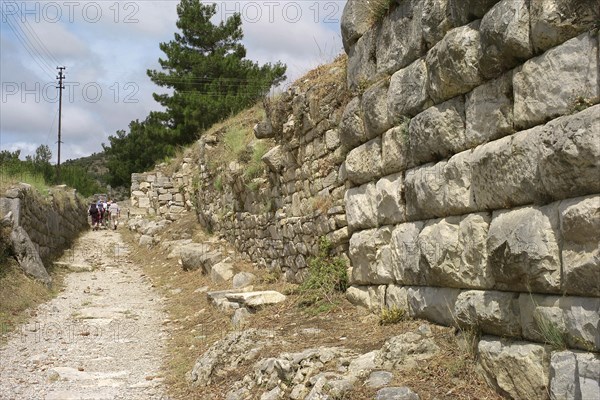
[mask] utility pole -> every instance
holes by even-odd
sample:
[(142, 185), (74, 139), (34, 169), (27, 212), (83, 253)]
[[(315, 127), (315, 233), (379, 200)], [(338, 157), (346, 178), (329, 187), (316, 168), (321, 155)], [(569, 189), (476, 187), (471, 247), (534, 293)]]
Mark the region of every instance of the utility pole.
[(60, 172), (61, 150), (61, 128), (62, 106), (62, 91), (64, 88), (63, 81), (65, 77), (63, 71), (67, 67), (56, 67), (59, 71), (57, 78), (59, 81), (59, 86), (56, 87), (59, 89), (59, 103), (58, 126), (58, 147), (57, 170), (57, 181), (60, 182)]

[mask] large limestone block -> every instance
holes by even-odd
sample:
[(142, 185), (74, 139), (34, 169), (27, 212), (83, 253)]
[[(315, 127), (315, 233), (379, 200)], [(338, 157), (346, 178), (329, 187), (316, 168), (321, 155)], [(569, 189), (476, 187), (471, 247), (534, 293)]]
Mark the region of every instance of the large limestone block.
[(345, 195), (346, 215), (348, 227), (351, 232), (359, 229), (368, 228), (372, 228), (377, 226), (377, 201), (376, 203), (377, 190), (375, 184), (370, 183), (358, 187), (352, 188), (347, 190)]
[(210, 276), (213, 283), (219, 284), (227, 281), (233, 278), (235, 274), (235, 268), (230, 259), (228, 258), (212, 266), (210, 270)]
[(348, 53), (347, 76), (348, 87), (353, 90), (363, 87), (369, 82), (373, 80), (376, 74), (376, 59), (375, 61), (377, 32), (375, 28), (371, 28), (353, 45), (350, 48)]
[(600, 104), (588, 108), (576, 114), (562, 117), (552, 121), (545, 126), (541, 148), (541, 158), (539, 162), (539, 173), (548, 197), (554, 199), (563, 199), (591, 194), (600, 193)]
[(447, 158), (468, 148), (465, 136), (465, 118), (464, 97), (459, 96), (441, 104), (431, 107), (415, 116), (410, 122), (408, 140), (408, 151), (412, 165), (418, 165)]
[(367, 3), (362, 0), (348, 0), (343, 11), (341, 22), (341, 27), (342, 39), (345, 51), (348, 53), (350, 47), (372, 26), (368, 18), (368, 10)]
[(471, 147), (494, 140), (514, 132), (513, 113), (513, 102), (512, 71), (498, 78), (486, 83), (476, 88), (466, 96), (465, 114), (466, 116), (466, 133), (467, 141)]
[(253, 308), (280, 303), (286, 300), (286, 296), (276, 291), (270, 290), (265, 291), (246, 292), (236, 293), (229, 293), (224, 295), (226, 299), (231, 302), (235, 302), (247, 307)]
[(505, 394), (514, 399), (546, 400), (548, 396), (549, 376), (550, 352), (545, 346), (523, 342), (513, 342), (495, 339), (491, 337), (485, 337), (479, 342), (478, 349), (479, 361), (483, 371), (483, 375), (487, 382), (499, 392)]
[(448, 10), (454, 26), (461, 26), (478, 19), (482, 18), (498, 0), (448, 0)]
[(531, 2), (530, 8), (531, 20), (531, 40), (535, 51), (539, 53), (558, 45), (572, 38), (585, 31), (592, 29), (600, 18), (600, 6), (596, 0), (537, 0)]
[(409, 124), (410, 120), (407, 118), (402, 121), (399, 126), (394, 127), (387, 131), (382, 136), (382, 168), (384, 174), (390, 174), (403, 171), (407, 168), (409, 160), (408, 151)]
[(390, 248), (392, 253), (392, 270), (396, 282), (406, 285), (427, 285), (427, 271), (422, 270), (419, 265), (420, 257), (420, 251), (418, 241), (419, 234), (424, 225), (423, 221), (417, 221), (396, 226), (393, 231), (390, 244)]
[(354, 97), (347, 105), (343, 112), (339, 127), (340, 139), (342, 145), (347, 149), (351, 149), (362, 143), (368, 141), (362, 116), (362, 111), (360, 106), (361, 102), (360, 97)]
[(351, 150), (348, 154), (345, 162), (347, 177), (351, 182), (358, 185), (372, 181), (382, 174), (381, 138), (376, 138)]
[(379, 226), (396, 224), (406, 221), (406, 215), (404, 195), (403, 173), (397, 173), (385, 177), (378, 180), (376, 184), (377, 198), (376, 197), (378, 222)]
[(386, 291), (385, 304), (388, 309), (396, 309), (404, 311), (408, 313), (409, 308), (408, 304), (407, 293), (407, 288), (402, 286), (394, 285), (388, 285)]
[(388, 118), (387, 98), (389, 83), (388, 79), (383, 79), (369, 87), (362, 96), (361, 106), (364, 119), (364, 123), (366, 130), (367, 138), (374, 138), (383, 132), (389, 129), (392, 125), (389, 116)]
[(475, 149), (472, 155), (472, 191), (479, 209), (496, 209), (513, 207), (526, 204), (543, 202), (547, 197), (539, 173), (538, 165), (541, 157), (543, 127), (536, 127), (486, 144)]
[(466, 93), (483, 82), (479, 64), (482, 54), (478, 21), (468, 25), (453, 29), (447, 33), (445, 37), (428, 52), (426, 59), (426, 67), (429, 77), (429, 97), (437, 104), (461, 94)]
[(427, 65), (424, 59), (419, 59), (414, 62), (405, 68), (394, 73), (391, 78), (388, 94), (388, 113), (392, 123), (396, 125), (402, 122), (403, 117), (414, 116), (432, 104), (428, 94), (428, 90), (429, 83), (428, 78)]
[(429, 164), (406, 171), (405, 180), (405, 188), (407, 207), (407, 219), (412, 220), (419, 220), (442, 217), (450, 215), (460, 215), (476, 211), (475, 201), (471, 188), (471, 156), (469, 151), (457, 154), (448, 160), (433, 164)]
[(558, 336), (562, 338), (562, 342), (570, 347), (596, 351), (600, 350), (600, 298), (547, 296), (522, 293), (519, 298), (521, 322), (524, 338), (541, 342), (546, 342)]
[(497, 77), (503, 72), (512, 68), (533, 56), (533, 51), (530, 40), (529, 0), (500, 0), (483, 18), (480, 25), (481, 43), (483, 53), (480, 66), (483, 76), (488, 79)]
[(205, 273), (209, 274), (212, 267), (223, 259), (223, 257), (219, 251), (215, 251), (212, 247), (206, 244), (199, 244), (196, 243), (182, 246), (179, 252), (182, 264), (182, 268), (185, 270), (193, 270), (200, 269)]
[(598, 42), (597, 37), (590, 33), (584, 33), (541, 55), (528, 61), (516, 70), (513, 77), (514, 95), (514, 115), (515, 125), (519, 128), (525, 129), (570, 112), (579, 101), (597, 102), (600, 97), (600, 89), (598, 73)]
[(394, 283), (394, 279), (392, 268), (390, 244), (392, 229), (391, 227), (382, 227), (384, 228), (366, 230), (354, 233), (350, 239), (349, 252), (352, 268), (351, 283), (361, 285), (384, 284)]
[(268, 167), (272, 172), (279, 174), (285, 169), (290, 167), (293, 163), (293, 159), (290, 155), (282, 145), (278, 145), (269, 150), (267, 153), (265, 153), (261, 159)]
[(376, 52), (377, 68), (378, 73), (392, 73), (412, 63), (425, 52), (425, 43), (422, 37), (421, 14), (421, 5), (419, 1), (415, 0), (402, 1), (392, 10), (390, 14), (383, 19), (377, 38)]
[(419, 268), (428, 276), (428, 284), (445, 287), (466, 288), (492, 288), (494, 283), (492, 268), (488, 263), (486, 247), (486, 241), (490, 219), (490, 215), (486, 213), (463, 215), (428, 222), (419, 234), (420, 263)]
[(386, 285), (381, 285), (379, 286), (350, 286), (346, 292), (346, 297), (351, 304), (365, 308), (372, 311), (379, 311), (384, 307), (386, 298), (385, 296), (386, 290)]
[(560, 263), (558, 221), (558, 212), (557, 203), (548, 206), (540, 207), (529, 206), (511, 210), (494, 212), (492, 221), (490, 225), (487, 243), (489, 260), (495, 279), (497, 288), (501, 290), (545, 292), (550, 293), (560, 292), (560, 280), (561, 274)]
[(519, 310), (518, 293), (470, 290), (461, 292), (456, 301), (454, 312), (457, 323), (461, 326), (478, 328), (485, 333), (500, 336), (520, 337), (521, 333)]
[(20, 225), (12, 228), (10, 235), (10, 241), (12, 249), (12, 252), (22, 270), (28, 275), (50, 286), (52, 279), (46, 270), (41, 258), (36, 244), (31, 239), (27, 232)]
[(550, 370), (550, 400), (559, 400), (594, 399), (600, 398), (600, 358), (599, 354), (568, 351), (552, 352)]
[(424, 0), (422, 4), (422, 10), (421, 23), (423, 31), (423, 38), (428, 48), (432, 47), (443, 38), (448, 31), (454, 27), (450, 13), (449, 8), (448, 0)]
[(561, 202), (559, 207), (561, 234), (563, 240), (562, 249), (563, 285), (563, 293), (586, 296), (600, 296), (600, 238), (600, 195), (568, 200)]
[(409, 287), (407, 290), (407, 297), (410, 308), (411, 315), (418, 318), (423, 318), (439, 324), (450, 326), (455, 324), (453, 316), (453, 312), (456, 300), (460, 292), (459, 289), (428, 287)]

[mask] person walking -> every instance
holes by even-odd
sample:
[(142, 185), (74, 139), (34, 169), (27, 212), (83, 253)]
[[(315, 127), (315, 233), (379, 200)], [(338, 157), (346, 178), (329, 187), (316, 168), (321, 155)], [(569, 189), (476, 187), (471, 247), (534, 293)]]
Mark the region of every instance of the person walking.
[(108, 212), (110, 216), (110, 220), (113, 226), (113, 230), (117, 229), (118, 222), (118, 218), (120, 215), (120, 208), (117, 203), (116, 201), (113, 201), (108, 208)]

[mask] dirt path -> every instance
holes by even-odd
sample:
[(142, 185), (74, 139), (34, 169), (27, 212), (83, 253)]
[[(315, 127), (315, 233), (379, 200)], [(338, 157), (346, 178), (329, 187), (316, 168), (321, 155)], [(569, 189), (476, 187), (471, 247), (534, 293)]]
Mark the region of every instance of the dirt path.
[(65, 280), (65, 290), (53, 300), (39, 307), (31, 321), (12, 335), (8, 343), (0, 349), (0, 399), (68, 400), (73, 399), (165, 399), (159, 370), (168, 334), (162, 325), (165, 315), (162, 309), (163, 305), (139, 266), (133, 264), (128, 257), (128, 250), (117, 231), (97, 231), (84, 234), (72, 249), (67, 252), (61, 261), (82, 272), (70, 273)]

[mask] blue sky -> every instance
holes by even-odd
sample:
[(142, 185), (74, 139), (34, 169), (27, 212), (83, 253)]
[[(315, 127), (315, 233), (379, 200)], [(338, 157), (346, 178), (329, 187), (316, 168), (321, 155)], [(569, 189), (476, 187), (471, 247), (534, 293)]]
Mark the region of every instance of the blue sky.
[[(85, 156), (102, 150), (101, 144), (119, 129), (126, 129), (131, 120), (143, 119), (150, 111), (160, 109), (152, 98), (152, 93), (163, 90), (150, 82), (146, 75), (146, 69), (158, 69), (158, 58), (165, 55), (158, 49), (159, 43), (171, 40), (176, 29), (176, 0), (152, 1), (94, 0), (36, 1), (0, 0), (0, 81), (2, 85), (0, 104), (0, 150), (21, 150), (22, 157), (33, 152), (41, 144), (49, 144), (56, 162), (57, 112), (56, 65), (66, 66), (66, 88), (63, 93), (62, 139), (61, 160)], [(236, 11), (241, 12), (248, 58), (262, 63), (281, 61), (287, 64), (289, 82), (301, 76), (313, 67), (329, 61), (342, 52), (339, 23), (346, 0), (266, 1), (217, 1), (218, 11), (215, 20), (226, 17)]]

